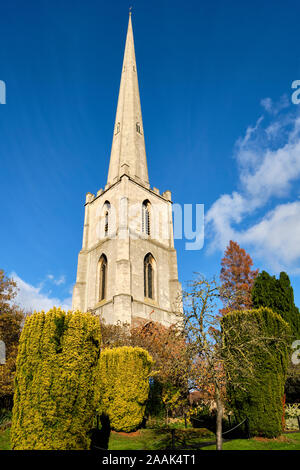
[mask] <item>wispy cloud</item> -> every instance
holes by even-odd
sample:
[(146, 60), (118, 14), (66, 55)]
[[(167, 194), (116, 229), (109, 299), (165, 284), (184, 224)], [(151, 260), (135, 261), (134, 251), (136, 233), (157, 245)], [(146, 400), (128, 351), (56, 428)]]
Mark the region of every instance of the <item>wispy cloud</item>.
[(54, 276), (55, 275), (50, 274), (48, 276), (47, 274), (47, 279), (51, 280), (54, 284), (58, 286), (64, 284), (65, 284), (66, 280), (65, 276), (63, 275), (56, 279)]
[[(272, 116), (271, 121), (267, 124), (264, 116), (260, 116), (255, 125), (248, 127), (244, 136), (237, 140), (234, 151), (239, 170), (239, 183), (238, 190), (231, 193), (221, 195), (208, 211), (206, 219), (210, 236), (209, 250), (224, 249), (229, 240), (233, 239), (241, 243), (251, 245), (256, 255), (265, 260), (273, 270), (288, 269), (295, 273), (299, 273), (300, 249), (299, 243), (300, 229), (300, 201), (296, 199), (283, 202), (282, 198), (290, 198), (296, 181), (300, 179), (300, 118), (296, 113), (288, 112), (279, 113), (288, 106), (284, 97), (276, 104), (269, 98), (262, 101), (263, 106)], [(264, 212), (265, 205), (269, 209)], [(252, 225), (248, 226), (251, 219)]]
[(276, 102), (275, 102), (269, 97), (262, 99), (261, 102), (262, 107), (269, 113), (275, 115), (277, 115), (281, 110), (286, 108), (290, 106), (290, 101), (287, 95), (285, 94)]
[(63, 299), (51, 296), (51, 292), (46, 293), (42, 292), (43, 286), (41, 283), (39, 286), (34, 286), (28, 283), (22, 279), (15, 273), (11, 273), (10, 277), (12, 277), (15, 281), (19, 290), (16, 298), (16, 302), (23, 308), (27, 311), (32, 311), (34, 310), (39, 311), (44, 310), (46, 311), (50, 309), (54, 306), (61, 307), (65, 310), (71, 309), (71, 296)]

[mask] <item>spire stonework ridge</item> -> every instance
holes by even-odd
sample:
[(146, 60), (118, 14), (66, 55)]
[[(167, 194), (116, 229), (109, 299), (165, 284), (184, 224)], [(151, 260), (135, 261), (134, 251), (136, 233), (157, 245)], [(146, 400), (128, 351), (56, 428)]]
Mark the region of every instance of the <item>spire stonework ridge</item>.
[(130, 9), (128, 26), (119, 93), (112, 144), (107, 184), (109, 186), (118, 181), (123, 174), (126, 174), (144, 186), (149, 187), (149, 183), (144, 135), (138, 81), (131, 15)]

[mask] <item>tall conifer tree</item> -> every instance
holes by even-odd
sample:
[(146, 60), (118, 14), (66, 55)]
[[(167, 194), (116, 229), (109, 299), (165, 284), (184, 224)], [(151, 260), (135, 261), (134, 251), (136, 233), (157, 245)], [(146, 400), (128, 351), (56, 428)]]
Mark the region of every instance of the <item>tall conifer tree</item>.
[(223, 315), (227, 313), (231, 310), (237, 310), (248, 309), (252, 307), (252, 299), (251, 292), (255, 279), (258, 274), (258, 270), (252, 270), (253, 262), (249, 254), (235, 242), (231, 240), (225, 251), (224, 256), (221, 262), (221, 271), (220, 278), (224, 295), (222, 301), (223, 299), (224, 308), (220, 311)]
[(262, 271), (258, 276), (255, 281), (252, 292), (252, 300), (254, 308), (257, 308), (261, 306), (268, 307), (277, 313), (281, 315), (284, 320), (289, 324), (294, 338), (299, 339), (300, 337), (300, 313), (294, 302), (294, 295), (293, 288), (291, 285), (289, 277), (286, 272), (281, 272), (278, 279), (274, 276), (272, 276), (265, 271)]

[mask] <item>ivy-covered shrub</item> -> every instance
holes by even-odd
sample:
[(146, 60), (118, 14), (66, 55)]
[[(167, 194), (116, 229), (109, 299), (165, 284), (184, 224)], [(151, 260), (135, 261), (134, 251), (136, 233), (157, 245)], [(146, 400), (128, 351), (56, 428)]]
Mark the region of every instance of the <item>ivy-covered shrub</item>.
[(111, 428), (117, 431), (122, 431), (129, 432), (138, 428), (144, 417), (146, 405), (149, 393), (149, 379), (153, 363), (153, 359), (147, 351), (139, 347), (129, 347), (125, 346), (111, 349), (106, 349), (100, 354), (98, 384), (97, 390), (99, 403), (98, 410), (99, 415), (104, 414), (108, 416)]
[[(242, 363), (247, 360), (252, 362), (252, 374), (245, 377), (241, 376), (239, 386), (233, 387), (228, 376), (227, 394), (235, 416), (239, 423), (248, 417), (248, 422), (250, 435), (270, 437), (277, 437), (282, 431), (283, 403), (282, 402), (289, 358), (288, 340), (290, 332), (289, 326), (278, 314), (267, 308), (262, 308), (245, 311), (237, 311), (229, 313), (223, 317), (222, 323), (228, 336), (243, 322), (243, 316), (247, 315), (253, 324), (257, 327), (256, 331), (260, 338), (262, 345), (258, 347), (257, 337), (254, 342), (251, 333), (245, 335), (244, 342), (248, 344), (247, 351), (248, 358), (244, 358), (239, 350), (239, 359)], [(249, 346), (252, 340), (256, 345), (252, 352)], [(232, 337), (227, 344), (234, 344)], [(233, 347), (232, 354), (237, 354)], [(229, 339), (225, 337), (225, 341)]]
[(13, 449), (47, 449), (51, 450), (88, 449), (90, 444), (88, 433), (92, 424), (96, 406), (94, 391), (100, 347), (100, 327), (99, 320), (89, 313), (73, 312), (66, 313), (60, 309), (54, 308), (47, 313), (41, 312), (27, 317), (20, 339), (16, 373), (14, 402), (11, 435), (11, 444)]

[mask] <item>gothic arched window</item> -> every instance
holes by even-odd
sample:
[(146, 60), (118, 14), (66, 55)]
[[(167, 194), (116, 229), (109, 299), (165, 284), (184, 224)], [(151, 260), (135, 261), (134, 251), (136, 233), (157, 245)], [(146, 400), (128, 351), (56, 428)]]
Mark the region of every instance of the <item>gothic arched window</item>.
[(106, 237), (108, 236), (109, 228), (109, 220), (110, 204), (107, 200), (104, 205), (104, 218), (105, 216), (104, 225), (104, 236)]
[(150, 299), (154, 299), (154, 284), (155, 266), (155, 262), (153, 256), (149, 253), (145, 256), (144, 261), (144, 296)]
[(104, 254), (100, 256), (98, 271), (99, 269), (99, 301), (103, 301), (106, 297), (107, 271), (107, 259), (105, 255)]
[(146, 199), (143, 203), (142, 208), (142, 232), (146, 234), (146, 235), (150, 235), (150, 202), (147, 200)]

